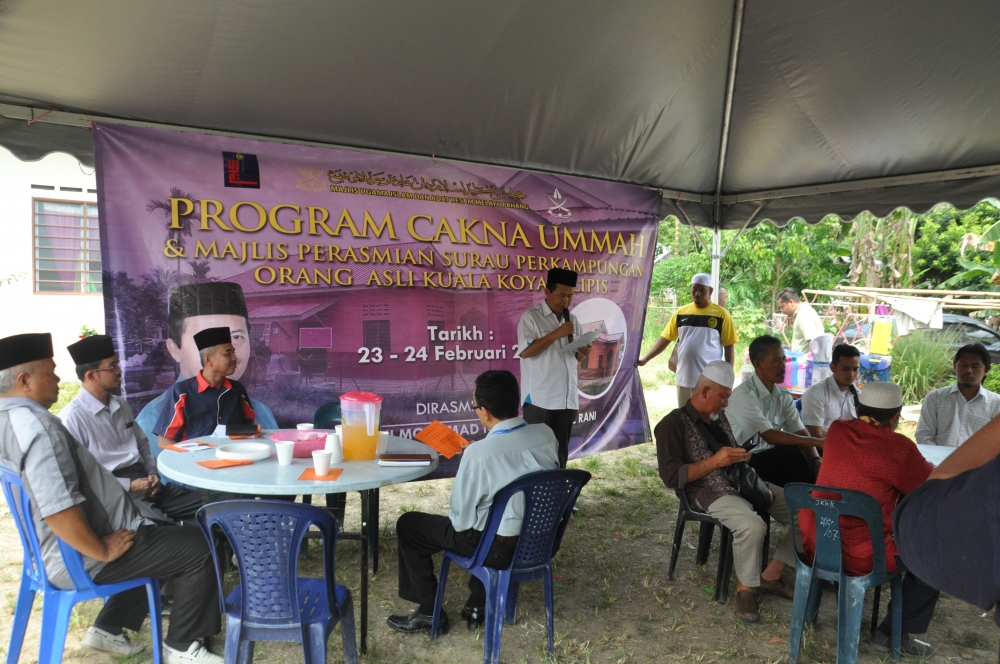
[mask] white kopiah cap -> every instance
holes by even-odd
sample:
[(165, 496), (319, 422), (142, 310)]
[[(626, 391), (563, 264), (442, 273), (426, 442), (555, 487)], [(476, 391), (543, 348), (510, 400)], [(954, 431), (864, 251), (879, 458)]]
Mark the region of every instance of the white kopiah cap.
[(734, 369), (729, 363), (724, 360), (718, 360), (708, 363), (702, 372), (702, 375), (713, 382), (727, 388), (732, 389), (735, 381)]
[(902, 407), (903, 403), (901, 391), (900, 387), (894, 383), (884, 382), (872, 382), (866, 384), (859, 394), (859, 401), (861, 405), (880, 409), (889, 410)]
[(691, 285), (701, 285), (706, 286), (710, 288), (712, 287), (712, 279), (710, 274), (704, 273), (696, 273), (692, 278)]

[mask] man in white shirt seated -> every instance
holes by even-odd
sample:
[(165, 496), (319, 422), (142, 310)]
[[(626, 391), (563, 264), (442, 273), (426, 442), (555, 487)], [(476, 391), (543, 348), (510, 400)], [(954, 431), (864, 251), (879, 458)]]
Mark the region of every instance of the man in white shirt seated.
[[(400, 632), (411, 633), (430, 630), (437, 586), (432, 556), (446, 549), (466, 558), (474, 553), (484, 529), (496, 493), (515, 480), (532, 472), (559, 469), (556, 438), (551, 429), (543, 424), (528, 424), (518, 415), (519, 391), (517, 380), (508, 370), (491, 370), (477, 376), (474, 389), (475, 412), (488, 432), (486, 437), (464, 450), (453, 486), (448, 516), (411, 512), (403, 514), (396, 523), (399, 564), (399, 596), (418, 605), (410, 615), (392, 615), (387, 620), (388, 626)], [(508, 504), (486, 561), (487, 566), (503, 569), (509, 566), (515, 551), (523, 517), (524, 498), (517, 494)], [(482, 625), (485, 618), (486, 591), (481, 581), (470, 575), (469, 584), (470, 595), (461, 613), (471, 631)], [(447, 614), (442, 609), (440, 630), (446, 631), (448, 626)]]
[(957, 384), (930, 392), (923, 401), (916, 436), (918, 444), (958, 447), (1000, 413), (1000, 395), (984, 388), (982, 384), (991, 366), (990, 354), (982, 344), (974, 343), (963, 346), (957, 352), (953, 363)]
[(754, 375), (733, 390), (726, 413), (737, 444), (752, 450), (751, 465), (763, 481), (782, 487), (791, 482), (813, 483), (821, 461), (817, 448), (822, 448), (823, 439), (812, 437), (803, 425), (788, 389), (780, 385), (785, 376), (785, 355), (779, 339), (768, 334), (753, 339), (749, 347), (749, 356), (755, 370)]
[(82, 384), (81, 392), (58, 414), (64, 425), (74, 438), (90, 451), (101, 465), (114, 475), (125, 490), (152, 505), (175, 521), (191, 520), (203, 503), (200, 493), (177, 484), (162, 484), (156, 469), (156, 461), (142, 428), (137, 425), (127, 401), (111, 393), (121, 387), (122, 371), (110, 335), (96, 335), (82, 339), (67, 348), (76, 365), (76, 373)]
[(854, 345), (840, 344), (833, 349), (830, 365), (831, 375), (818, 383), (814, 383), (801, 397), (801, 418), (810, 435), (816, 438), (824, 438), (831, 424), (837, 420), (856, 420), (856, 408), (858, 400), (858, 393), (855, 384), (858, 380), (860, 367), (860, 352)]

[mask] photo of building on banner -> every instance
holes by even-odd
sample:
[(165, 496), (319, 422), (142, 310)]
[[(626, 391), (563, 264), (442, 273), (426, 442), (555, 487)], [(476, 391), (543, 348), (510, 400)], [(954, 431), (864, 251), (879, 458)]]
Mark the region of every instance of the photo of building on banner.
[[(577, 362), (579, 406), (569, 443), (570, 459), (648, 441), (649, 427), (635, 362), (638, 355), (652, 266), (660, 203), (660, 193), (640, 187), (495, 167), (103, 124), (95, 133), (106, 319), (125, 373), (123, 391), (144, 429), (164, 406), (163, 395), (175, 381), (196, 375), (201, 363), (191, 337), (205, 327), (230, 326), (238, 364), (234, 378), (247, 388), (259, 424), (268, 429), (313, 421), (316, 410), (347, 392), (368, 391), (382, 395), (381, 426), (395, 435), (410, 438), (435, 419), (472, 441), (486, 435), (472, 409), (474, 377), (489, 369), (508, 369), (521, 378), (518, 324), (523, 314), (545, 300), (546, 275), (553, 267), (578, 273), (568, 312), (578, 320), (589, 349)], [(458, 457), (441, 465), (437, 476), (455, 473)]]

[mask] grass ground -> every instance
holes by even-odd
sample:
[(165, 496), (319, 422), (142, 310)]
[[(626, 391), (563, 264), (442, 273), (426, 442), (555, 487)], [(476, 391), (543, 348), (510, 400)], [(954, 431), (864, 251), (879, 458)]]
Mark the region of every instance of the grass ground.
[[(717, 550), (704, 568), (694, 565), (697, 529), (686, 532), (674, 581), (666, 579), (677, 502), (657, 477), (654, 445), (647, 444), (570, 463), (594, 474), (579, 500), (579, 507), (556, 561), (555, 601), (556, 661), (569, 663), (616, 662), (781, 662), (787, 657), (791, 602), (768, 597), (761, 599), (762, 623), (750, 627), (734, 620), (731, 601), (722, 607), (711, 597)], [(371, 663), (423, 662), (446, 663), (477, 662), (482, 656), (482, 637), (458, 622), (450, 633), (433, 642), (423, 635), (406, 636), (390, 631), (383, 621), (388, 614), (408, 611), (412, 606), (397, 597), (396, 541), (393, 526), (396, 516), (413, 509), (446, 514), (451, 479), (383, 488), (382, 497), (381, 569), (370, 585), (370, 649), (363, 661)], [(938, 648), (932, 662), (959, 661), (996, 662), (997, 632), (991, 616), (952, 598), (942, 598), (926, 639)], [(503, 630), (502, 662), (545, 662), (544, 611), (540, 584), (528, 584), (522, 591), (518, 623)], [(5, 505), (0, 508), (0, 635), (9, 633), (20, 573), (21, 549)], [(817, 628), (807, 632), (802, 662), (833, 662), (835, 658), (835, 600), (826, 594)], [(69, 633), (65, 660), (101, 664), (127, 661), (80, 647), (80, 640), (101, 605), (97, 601), (78, 606)], [(358, 606), (358, 543), (345, 541), (337, 548), (337, 579), (350, 587)], [(301, 661), (301, 652), (295, 644), (258, 643), (255, 660), (266, 663)], [(466, 593), (464, 572), (452, 572), (446, 596), (446, 609), (456, 620)], [(31, 662), (38, 648), (39, 602), (37, 602), (21, 662)], [(863, 639), (859, 661), (868, 663), (888, 661)], [(315, 546), (301, 562), (306, 574), (318, 574), (321, 566)], [(359, 509), (356, 495), (348, 501), (348, 529), (357, 529)], [(336, 631), (329, 644), (329, 662), (343, 661)], [(148, 642), (148, 631), (144, 629), (136, 638)], [(130, 661), (149, 661), (148, 653)]]

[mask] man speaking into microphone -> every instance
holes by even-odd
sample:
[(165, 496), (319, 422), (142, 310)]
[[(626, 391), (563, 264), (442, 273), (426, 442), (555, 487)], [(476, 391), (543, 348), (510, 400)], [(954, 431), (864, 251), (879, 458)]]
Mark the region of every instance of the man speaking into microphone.
[(520, 383), (523, 419), (530, 424), (545, 424), (553, 430), (558, 444), (559, 468), (565, 468), (568, 458), (568, 443), (579, 407), (578, 390), (578, 363), (590, 353), (590, 345), (574, 350), (565, 350), (581, 332), (579, 320), (569, 312), (578, 276), (574, 271), (555, 268), (548, 270), (544, 301), (523, 314), (518, 325), (518, 346), (521, 350), (520, 355), (521, 378)]

